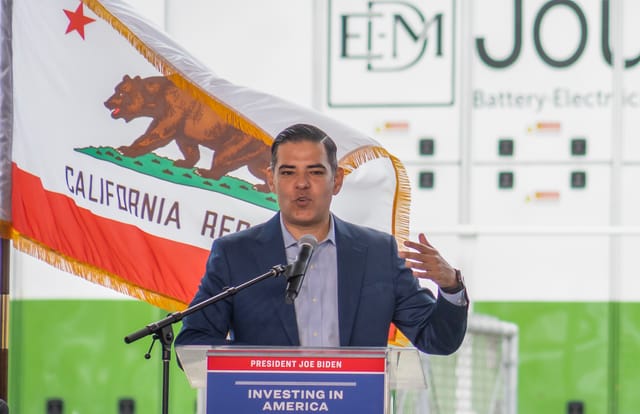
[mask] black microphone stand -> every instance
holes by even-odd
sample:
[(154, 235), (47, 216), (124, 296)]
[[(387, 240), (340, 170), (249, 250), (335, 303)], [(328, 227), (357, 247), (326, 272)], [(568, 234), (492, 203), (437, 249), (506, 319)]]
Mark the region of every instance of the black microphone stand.
[(151, 350), (156, 340), (159, 340), (162, 345), (162, 362), (163, 372), (162, 395), (162, 414), (168, 414), (169, 377), (171, 349), (174, 337), (173, 328), (173, 324), (180, 321), (186, 316), (203, 308), (209, 305), (234, 295), (238, 292), (261, 281), (271, 277), (276, 277), (286, 272), (290, 266), (276, 265), (269, 271), (235, 287), (227, 287), (222, 292), (190, 307), (182, 311), (172, 313), (163, 319), (145, 326), (145, 327), (125, 337), (124, 341), (128, 344), (149, 335), (153, 335), (153, 340), (148, 352), (145, 354), (145, 358), (149, 360)]

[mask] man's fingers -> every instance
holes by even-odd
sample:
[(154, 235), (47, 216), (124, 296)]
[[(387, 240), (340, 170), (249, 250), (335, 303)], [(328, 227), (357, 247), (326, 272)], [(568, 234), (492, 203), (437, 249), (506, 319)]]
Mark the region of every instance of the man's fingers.
[(428, 272), (416, 271), (414, 269), (413, 274), (416, 278), (425, 279), (432, 279), (428, 276)]
[(427, 246), (431, 248), (435, 248), (431, 244), (426, 237), (427, 236), (423, 233), (420, 233), (419, 236), (419, 240), (422, 244)]
[(401, 252), (400, 257), (406, 260), (411, 260), (417, 262), (423, 262), (432, 261), (436, 257), (435, 256), (426, 252), (425, 253), (409, 251), (403, 251), (405, 252)]
[(405, 265), (410, 268), (413, 269), (418, 269), (426, 271), (428, 267), (426, 263), (422, 261), (416, 261), (407, 259), (406, 261), (405, 259)]
[(408, 240), (404, 242), (404, 246), (418, 251), (422, 253), (427, 253), (433, 250), (433, 248), (429, 245), (425, 245), (424, 243), (420, 243)]

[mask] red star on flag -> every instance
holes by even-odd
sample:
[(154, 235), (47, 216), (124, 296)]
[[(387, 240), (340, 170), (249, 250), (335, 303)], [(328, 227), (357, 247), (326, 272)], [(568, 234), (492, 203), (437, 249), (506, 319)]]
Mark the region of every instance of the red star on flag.
[(95, 21), (95, 19), (88, 17), (83, 14), (83, 3), (81, 2), (74, 12), (72, 11), (64, 9), (63, 10), (69, 20), (69, 24), (66, 30), (65, 34), (67, 34), (74, 30), (77, 31), (84, 41), (85, 37), (84, 32), (85, 25), (86, 25)]

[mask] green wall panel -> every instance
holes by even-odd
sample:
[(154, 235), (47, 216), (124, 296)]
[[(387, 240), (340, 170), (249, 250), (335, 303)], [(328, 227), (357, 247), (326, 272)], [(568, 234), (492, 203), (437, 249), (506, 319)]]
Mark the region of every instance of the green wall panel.
[[(134, 398), (137, 414), (161, 412), (162, 368), (160, 345), (156, 343), (149, 360), (143, 359), (151, 342), (150, 336), (129, 344), (124, 343), (124, 336), (165, 316), (166, 312), (142, 302), (97, 300), (12, 300), (10, 312), (9, 379), (9, 402), (12, 413), (45, 413), (47, 398), (60, 398), (64, 400), (64, 412), (78, 414), (118, 413), (118, 399)], [(172, 356), (170, 387), (170, 412), (191, 413), (195, 411), (196, 390), (191, 389), (183, 373), (177, 365), (174, 352)]]
[[(146, 337), (132, 344), (124, 344), (123, 337), (149, 323), (164, 318), (166, 312), (143, 302), (133, 301), (81, 300), (13, 300), (10, 311), (10, 342), (9, 401), (12, 413), (44, 413), (47, 398), (63, 398), (66, 413), (83, 414), (116, 413), (119, 398), (134, 398), (137, 414), (160, 413), (162, 372), (160, 348), (156, 343), (150, 360), (143, 359), (152, 339)], [(640, 404), (640, 395), (637, 391), (640, 378), (637, 362), (640, 358), (640, 303), (509, 302), (475, 302), (474, 312), (492, 315), (519, 325), (518, 414), (565, 413), (567, 401), (584, 401), (586, 414), (598, 413), (617, 414), (636, 412)], [(172, 353), (170, 403), (170, 412), (191, 413), (195, 411), (196, 391), (190, 388), (183, 373), (177, 366)]]
[(619, 394), (616, 403), (617, 413), (632, 413), (640, 411), (640, 372), (640, 303), (620, 303), (620, 309), (619, 328), (617, 331), (619, 335), (619, 345), (618, 358), (616, 362), (617, 380), (613, 385), (613, 390)]
[[(585, 413), (607, 413), (612, 414), (636, 412), (640, 402), (636, 387), (640, 382), (636, 367), (640, 356), (640, 331), (637, 322), (640, 318), (640, 303), (608, 303), (543, 302), (478, 302), (474, 304), (474, 312), (493, 315), (503, 320), (516, 323), (519, 327), (518, 414), (567, 413), (567, 402), (577, 400), (585, 403)], [(619, 306), (619, 312), (612, 312), (613, 306)]]

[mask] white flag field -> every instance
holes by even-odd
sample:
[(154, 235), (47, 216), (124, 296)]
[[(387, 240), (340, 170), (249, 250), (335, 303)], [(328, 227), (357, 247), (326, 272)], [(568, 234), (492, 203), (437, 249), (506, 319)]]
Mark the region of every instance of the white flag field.
[(339, 163), (347, 170), (343, 191), (334, 199), (333, 210), (338, 217), (395, 234), (400, 242), (409, 235), (409, 185), (403, 165), (370, 137), (318, 112), (223, 80), (152, 24), (139, 17), (127, 4), (114, 0), (20, 0), (14, 2), (11, 21), (3, 15), (3, 42), (10, 26), (13, 53), (3, 48), (3, 62), (10, 62), (13, 79), (2, 76), (2, 95), (12, 97), (12, 118), (2, 120), (2, 135), (11, 137), (11, 152), (2, 153), (2, 178), (11, 177), (9, 185), (1, 185), (3, 237), (12, 239), (16, 248), (91, 281), (170, 310), (183, 309), (196, 291), (213, 240), (264, 221), (277, 212), (277, 200), (265, 184), (271, 141), (278, 132), (294, 123), (316, 124), (337, 142)]

